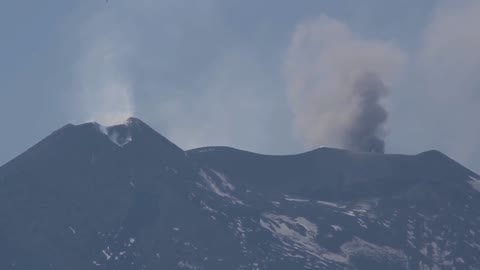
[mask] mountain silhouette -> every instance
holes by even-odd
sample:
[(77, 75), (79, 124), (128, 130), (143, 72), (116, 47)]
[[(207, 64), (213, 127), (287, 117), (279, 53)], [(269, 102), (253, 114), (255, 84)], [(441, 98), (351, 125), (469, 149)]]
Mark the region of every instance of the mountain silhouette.
[(124, 124), (108, 127), (95, 123), (64, 126), (0, 168), (0, 269), (41, 270), (77, 270), (100, 269), (108, 270), (173, 269), (269, 269), (280, 270), (303, 269), (480, 269), (480, 209), (480, 176), (438, 151), (429, 151), (415, 155), (401, 155), (353, 152), (339, 149), (322, 148), (298, 155), (276, 156), (258, 154), (227, 147), (207, 147), (185, 151), (136, 118), (130, 118)]

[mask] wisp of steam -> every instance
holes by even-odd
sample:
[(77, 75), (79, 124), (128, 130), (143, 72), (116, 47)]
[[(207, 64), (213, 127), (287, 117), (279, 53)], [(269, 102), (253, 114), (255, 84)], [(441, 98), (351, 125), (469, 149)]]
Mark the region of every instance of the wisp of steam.
[(122, 123), (128, 118), (134, 115), (134, 105), (131, 72), (128, 71), (128, 64), (131, 59), (134, 46), (120, 31), (114, 31), (108, 27), (111, 19), (107, 14), (99, 14), (103, 16), (94, 17), (91, 22), (86, 23), (84, 31), (85, 35), (84, 39), (85, 41), (78, 56), (78, 60), (74, 68), (75, 75), (74, 86), (78, 94), (77, 98), (79, 121), (94, 121), (108, 126)]
[(384, 152), (385, 146), (386, 125), (388, 118), (388, 112), (383, 103), (383, 99), (387, 97), (389, 92), (388, 86), (394, 75), (400, 71), (405, 57), (402, 51), (386, 41), (376, 40), (364, 40), (356, 38), (346, 25), (325, 16), (322, 16), (316, 20), (305, 22), (299, 25), (293, 35), (287, 58), (286, 67), (287, 91), (289, 102), (294, 118), (295, 130), (308, 147), (317, 147), (321, 145), (325, 145), (344, 148), (356, 151), (377, 152)]

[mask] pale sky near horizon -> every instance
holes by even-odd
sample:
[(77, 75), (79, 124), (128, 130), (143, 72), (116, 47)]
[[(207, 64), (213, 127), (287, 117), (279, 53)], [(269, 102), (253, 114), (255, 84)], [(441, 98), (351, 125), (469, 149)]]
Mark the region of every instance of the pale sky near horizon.
[(66, 123), (97, 121), (105, 124), (117, 122), (129, 116), (138, 117), (184, 149), (210, 145), (226, 145), (261, 153), (279, 154), (298, 153), (322, 146), (338, 146), (330, 133), (326, 134), (334, 121), (344, 122), (345, 97), (339, 94), (343, 80), (352, 67), (379, 73), (388, 86), (388, 92), (381, 101), (388, 113), (384, 131), (387, 153), (413, 154), (432, 149), (440, 150), (476, 172), (480, 172), (480, 84), (480, 1), (466, 0), (385, 1), (381, 0), (354, 1), (308, 0), (297, 1), (277, 0), (212, 0), (198, 1), (176, 0), (101, 0), (67, 1), (60, 0), (26, 1), (5, 0), (0, 2), (0, 119), (3, 127), (0, 133), (0, 164), (5, 163)]

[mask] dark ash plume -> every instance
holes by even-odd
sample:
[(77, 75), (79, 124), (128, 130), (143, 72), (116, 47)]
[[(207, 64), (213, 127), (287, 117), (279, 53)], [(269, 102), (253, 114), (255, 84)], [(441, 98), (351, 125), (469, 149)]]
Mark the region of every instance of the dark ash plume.
[(384, 127), (388, 117), (388, 113), (381, 103), (381, 99), (388, 94), (387, 88), (380, 78), (373, 73), (366, 72), (355, 82), (351, 93), (353, 104), (356, 108), (355, 116), (349, 128), (345, 132), (344, 144), (346, 148), (357, 151), (368, 152), (373, 152), (384, 153), (385, 148), (384, 135)]
[(405, 60), (405, 53), (387, 41), (360, 39), (353, 35), (347, 25), (326, 16), (322, 16), (316, 20), (307, 21), (299, 25), (293, 35), (286, 63), (287, 95), (294, 118), (295, 131), (309, 148), (316, 148), (320, 146), (328, 146), (339, 147), (357, 151), (382, 153), (385, 149), (385, 127), (387, 123), (388, 113), (381, 101), (388, 96), (387, 86), (401, 69)]

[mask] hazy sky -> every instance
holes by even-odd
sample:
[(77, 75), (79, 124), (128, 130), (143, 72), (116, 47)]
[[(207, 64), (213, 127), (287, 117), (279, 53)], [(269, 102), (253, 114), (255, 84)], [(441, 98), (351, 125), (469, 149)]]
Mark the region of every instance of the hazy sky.
[[(325, 145), (344, 147), (360, 136), (373, 136), (385, 140), (385, 152), (410, 154), (432, 149), (438, 149), (478, 172), (480, 168), (480, 59), (480, 0), (422, 1), (348, 0), (344, 1), (322, 0), (293, 1), (289, 0), (207, 0), (197, 1), (175, 0), (95, 0), (70, 1), (58, 0), (28, 1), (6, 0), (0, 2), (0, 119), (3, 127), (0, 133), (0, 164), (4, 163), (68, 122), (78, 123), (96, 121), (106, 124), (118, 122), (129, 116), (139, 117), (184, 149), (208, 145), (227, 145), (263, 153), (281, 154), (301, 152)], [(354, 92), (363, 73), (373, 74), (381, 92), (369, 93), (368, 100)]]

